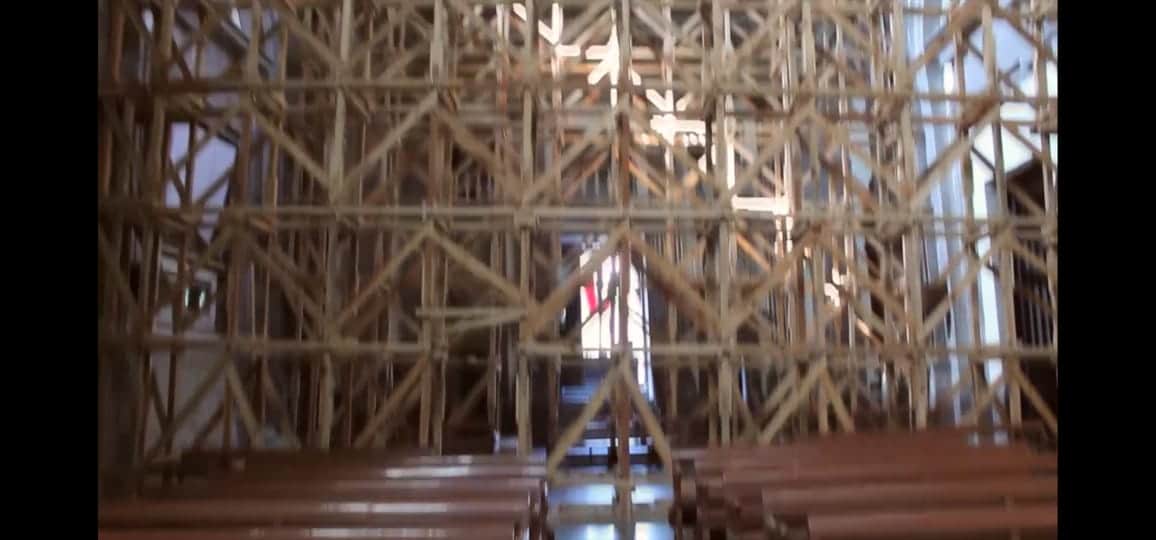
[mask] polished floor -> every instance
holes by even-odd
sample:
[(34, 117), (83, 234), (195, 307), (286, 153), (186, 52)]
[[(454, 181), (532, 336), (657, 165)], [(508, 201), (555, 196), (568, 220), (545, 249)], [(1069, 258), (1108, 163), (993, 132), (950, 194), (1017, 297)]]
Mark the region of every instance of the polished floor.
[[(609, 505), (613, 503), (614, 488), (612, 484), (591, 484), (578, 486), (567, 486), (551, 488), (549, 497), (552, 504), (567, 505)], [(636, 504), (653, 504), (663, 501), (669, 501), (672, 497), (672, 490), (669, 484), (648, 483), (637, 486), (632, 496), (632, 501)]]
[(554, 528), (555, 540), (671, 540), (674, 536), (673, 531), (669, 524), (660, 522), (641, 522), (633, 525), (633, 531), (629, 526), (621, 527), (611, 524), (558, 525)]

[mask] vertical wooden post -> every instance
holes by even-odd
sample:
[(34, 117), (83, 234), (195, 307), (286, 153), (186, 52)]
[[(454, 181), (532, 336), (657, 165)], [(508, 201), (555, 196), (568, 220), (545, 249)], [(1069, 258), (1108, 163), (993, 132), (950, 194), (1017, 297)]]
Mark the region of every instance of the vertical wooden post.
[[(1045, 216), (1057, 216), (1056, 172), (1052, 158), (1052, 148), (1050, 132), (1046, 126), (1048, 118), (1054, 117), (1056, 111), (1042, 100), (1050, 97), (1047, 69), (1049, 60), (1043, 50), (1037, 49), (1033, 63), (1036, 80), (1036, 95), (1041, 101), (1035, 112), (1040, 140), (1040, 147), (1043, 160), (1041, 164)], [(1052, 239), (1058, 231), (1052, 230), (1045, 233), (1043, 241), (1046, 251), (1047, 279), (1047, 292), (1051, 310), (1050, 325), (1051, 347), (1058, 347), (1058, 299), (1056, 291), (1056, 277), (1058, 273), (1058, 259), (1055, 243)], [(1044, 47), (1048, 46), (1044, 29), (1044, 21), (1041, 16), (1033, 26), (1039, 43)], [(1039, 0), (1032, 0), (1037, 9), (1041, 3)]]
[[(736, 397), (733, 392), (735, 386), (734, 359), (737, 329), (723, 323), (724, 327), (718, 329), (723, 347), (723, 356), (719, 365), (718, 380), (718, 407), (721, 444), (725, 446), (731, 443), (734, 424), (734, 409)], [(717, 232), (716, 275), (718, 276), (720, 321), (725, 321), (729, 315), (732, 295), (732, 275), (734, 271), (734, 240), (729, 216), (724, 216), (718, 221)], [(727, 102), (727, 96), (719, 92), (713, 95), (713, 121), (710, 127), (713, 131), (713, 148), (708, 148), (706, 152), (714, 154), (707, 160), (711, 165), (714, 178), (725, 183), (730, 177), (729, 155), (731, 151)], [(724, 82), (723, 74), (728, 61), (727, 47), (729, 43), (726, 33), (726, 19), (729, 15), (718, 2), (712, 2), (712, 43), (713, 67), (709, 72), (713, 85), (718, 86)], [(721, 185), (715, 187), (715, 192), (724, 194), (729, 191)], [(720, 201), (724, 208), (731, 208), (730, 200)]]
[[(1014, 303), (1014, 286), (1013, 252), (1009, 249), (1001, 248), (998, 255), (1001, 323), (1001, 348), (1011, 351), (1017, 343)], [(988, 86), (987, 90), (993, 98), (998, 99), (1001, 93), (999, 87), (999, 73), (992, 7), (985, 4), (982, 9), (983, 48), (985, 72)], [(998, 216), (1005, 218), (1010, 217), (1011, 213), (1008, 202), (1008, 190), (1003, 149), (1002, 124), (998, 115), (991, 125), (993, 148), (994, 179), (998, 201)], [(1011, 426), (1018, 428), (1022, 422), (1021, 389), (1020, 379), (1007, 375), (1007, 400)], [(1019, 360), (1010, 352), (1004, 356), (1004, 372), (1019, 370)]]
[[(923, 309), (922, 300), (923, 278), (923, 242), (920, 223), (911, 224), (902, 241), (906, 286), (907, 342), (918, 348), (922, 347)], [(906, 68), (908, 62), (906, 29), (903, 0), (894, 0), (892, 4), (892, 40), (894, 51), (892, 62), (895, 85), (894, 92), (908, 92), (914, 90), (913, 74)], [(911, 116), (911, 102), (905, 98), (898, 98), (897, 104), (900, 108), (899, 133), (901, 146), (898, 176), (902, 183), (909, 185), (908, 193), (916, 193), (919, 179), (916, 174), (917, 160)], [(912, 389), (916, 429), (926, 429), (928, 417), (928, 358), (921, 356), (913, 356)], [(913, 206), (919, 202), (912, 200), (906, 203)]]
[[(678, 355), (668, 359), (666, 370), (668, 380), (665, 422), (668, 433), (672, 433), (675, 429), (679, 413), (678, 401), (679, 391), (678, 386), (679, 372), (678, 363), (682, 360)], [(663, 146), (663, 189), (665, 206), (670, 209), (674, 209), (676, 182), (674, 156), (669, 146)], [(665, 234), (659, 250), (672, 261), (679, 261), (679, 242), (682, 237), (676, 237), (675, 219), (669, 215), (665, 221)], [(662, 55), (660, 68), (663, 82), (669, 85), (673, 83), (674, 39), (672, 33), (664, 33)], [(666, 337), (671, 342), (677, 342), (679, 338), (678, 309), (671, 301), (663, 302), (666, 313)], [(670, 114), (676, 112), (674, 92), (666, 89), (664, 96), (669, 108), (663, 112)], [(662, 6), (663, 21), (673, 26), (672, 10), (668, 3)]]
[[(148, 129), (147, 160), (143, 174), (139, 179), (139, 195), (141, 199), (153, 203), (163, 201), (168, 148), (166, 136), (169, 124), (167, 120), (167, 98), (157, 95), (152, 100), (151, 122)], [(135, 334), (140, 339), (152, 332), (153, 318), (153, 308), (159, 260), (159, 237), (149, 222), (142, 222), (137, 236), (140, 244), (140, 276), (138, 284), (138, 309), (143, 318), (138, 323)], [(154, 84), (163, 84), (168, 77), (163, 67), (167, 65), (172, 54), (172, 35), (176, 8), (169, 2), (159, 7), (159, 25), (154, 26), (151, 61), (148, 70), (148, 79)], [(137, 406), (136, 440), (133, 463), (138, 464), (144, 453), (147, 442), (148, 420), (148, 411), (151, 405), (151, 394), (147, 390), (152, 383), (151, 347), (143, 343), (139, 350), (140, 382)]]
[[(615, 153), (613, 177), (618, 191), (616, 199), (620, 209), (630, 205), (630, 174), (629, 167), (632, 138), (628, 112), (633, 93), (631, 75), (632, 56), (631, 19), (631, 0), (620, 0), (616, 14), (618, 49), (617, 103), (621, 110), (616, 116), (617, 130), (614, 146)], [(617, 518), (625, 522), (630, 522), (632, 506), (632, 484), (630, 464), (630, 426), (632, 417), (627, 389), (623, 380), (619, 378), (614, 386), (612, 406), (617, 444), (617, 467), (615, 497)], [(619, 249), (617, 271), (619, 278), (619, 285), (617, 293), (618, 325), (615, 347), (615, 365), (626, 364), (632, 368), (633, 352), (628, 333), (631, 256), (630, 236), (628, 224), (627, 235)]]
[[(532, 397), (530, 385), (531, 368), (527, 353), (519, 352), (517, 356), (515, 408), (517, 429), (518, 449), (518, 455), (528, 455), (532, 449), (531, 402)], [(530, 233), (528, 228), (524, 227), (519, 230), (520, 246), (519, 252), (520, 256), (519, 272), (521, 288), (524, 294), (530, 295), (530, 253), (532, 248), (530, 240)], [(524, 343), (533, 337), (524, 332), (521, 336)], [(529, 134), (527, 129), (524, 135)], [(527, 119), (526, 125), (530, 124)]]
[[(337, 88), (335, 92), (335, 107), (334, 126), (328, 146), (326, 171), (329, 179), (329, 204), (338, 205), (344, 201), (345, 154), (346, 148), (347, 97), (344, 90)], [(327, 342), (334, 343), (339, 337), (340, 329), (334, 327), (336, 319), (341, 310), (338, 278), (343, 266), (340, 260), (340, 227), (335, 217), (326, 235), (325, 278), (324, 335)], [(336, 384), (335, 369), (332, 356), (327, 352), (322, 359), (318, 411), (318, 446), (322, 449), (330, 449), (333, 427)], [(338, 37), (339, 58), (344, 62), (349, 58), (352, 37), (353, 15), (353, 0), (343, 0), (335, 18), (339, 24)], [(336, 80), (343, 75), (335, 70), (330, 73), (331, 80)]]
[[(525, 42), (522, 61), (523, 72), (522, 77), (528, 84), (521, 92), (521, 185), (528, 187), (535, 181), (536, 150), (537, 142), (535, 130), (536, 100), (538, 69), (538, 43), (537, 36), (538, 6), (534, 0), (526, 0), (525, 4), (528, 34)], [(516, 411), (518, 446), (518, 455), (526, 455), (532, 450), (532, 416), (531, 367), (525, 351), (518, 354), (516, 381)], [(529, 223), (523, 223), (519, 230), (519, 280), (523, 296), (531, 298), (531, 264), (533, 247)], [(520, 331), (521, 343), (528, 343), (534, 337)]]
[[(435, 415), (433, 397), (435, 383), (440, 380), (439, 355), (435, 353), (436, 345), (441, 340), (438, 323), (443, 321), (427, 317), (421, 321), (421, 330), (424, 362), (430, 363), (422, 373), (419, 412), (418, 443), (420, 448), (428, 448), (435, 428), (433, 424)], [(433, 119), (430, 125), (429, 175), (426, 180), (426, 199), (440, 206), (443, 202), (444, 191), (447, 175), (447, 146), (446, 131), (440, 121)], [(451, 45), (449, 35), (449, 15), (445, 0), (436, 0), (434, 4), (434, 21), (430, 44), (429, 66), (431, 82), (439, 83), (446, 77), (447, 65), (447, 52)], [(423, 254), (423, 279), (422, 308), (429, 309), (439, 307), (443, 295), (441, 286), (442, 272), (441, 254), (431, 245), (427, 244)], [(439, 99), (439, 107), (444, 107), (453, 102), (453, 99)]]

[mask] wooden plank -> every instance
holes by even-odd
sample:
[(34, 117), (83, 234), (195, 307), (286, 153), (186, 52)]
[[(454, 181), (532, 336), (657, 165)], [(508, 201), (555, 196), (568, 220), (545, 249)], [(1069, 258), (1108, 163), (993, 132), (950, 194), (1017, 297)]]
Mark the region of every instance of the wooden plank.
[(821, 15), (830, 18), (837, 26), (844, 36), (849, 37), (858, 50), (862, 50), (872, 55), (878, 55), (879, 52), (870, 38), (861, 31), (856, 24), (849, 19), (833, 5), (825, 2), (814, 2), (815, 8), (819, 11)]
[(976, 138), (999, 114), (998, 102), (993, 102), (991, 108), (984, 113), (982, 118), (973, 125), (967, 136), (958, 138), (939, 154), (934, 163), (928, 166), (916, 181), (916, 188), (910, 199), (910, 209), (915, 212), (925, 204), (932, 189), (937, 185), (939, 181), (946, 177), (946, 173), (950, 171), (949, 167), (958, 160), (967, 156), (969, 151), (973, 146)]
[(665, 255), (659, 253), (652, 248), (640, 237), (632, 232), (629, 236), (633, 251), (643, 257), (646, 262), (644, 269), (647, 275), (663, 283), (673, 289), (675, 293), (668, 300), (679, 304), (681, 314), (691, 315), (701, 321), (704, 330), (711, 334), (719, 332), (719, 319), (715, 309), (706, 302), (694, 287), (690, 285), (684, 274), (671, 263)]
[(841, 427), (846, 432), (855, 432), (854, 422), (843, 401), (842, 394), (835, 386), (830, 376), (829, 370), (824, 370), (820, 377), (820, 383), (826, 392), (829, 401), (834, 410)]
[(1058, 494), (1058, 482), (1055, 476), (1024, 476), (1005, 478), (983, 478), (939, 481), (887, 483), (766, 490), (762, 493), (762, 508), (778, 516), (791, 515), (847, 513), (872, 509), (915, 508), (942, 505), (954, 505), (984, 503), (1001, 503), (1008, 499), (1016, 502), (1055, 500)]
[(254, 239), (246, 233), (242, 233), (239, 238), (244, 248), (248, 248), (249, 253), (257, 260), (261, 262), (265, 269), (282, 288), (288, 298), (294, 301), (312, 317), (318, 321), (324, 320), (322, 307), (318, 305), (297, 280), (286, 271), (284, 266), (275, 261), (261, 246), (257, 245)]
[(471, 28), (479, 30), (483, 35), (491, 40), (491, 44), (500, 55), (510, 58), (516, 58), (520, 55), (511, 50), (507, 44), (507, 40), (503, 39), (495, 33), (493, 26), (480, 17), (474, 10), (472, 5), (468, 4), (463, 0), (443, 0), (445, 6), (451, 8), (462, 16), (471, 23)]
[(778, 155), (786, 144), (795, 137), (795, 131), (807, 120), (818, 118), (814, 111), (814, 104), (809, 102), (796, 108), (790, 115), (781, 129), (775, 131), (773, 137), (762, 149), (752, 163), (737, 177), (734, 185), (727, 188), (720, 197), (720, 203), (729, 204), (731, 197), (741, 192), (752, 182), (767, 162)]
[(1005, 385), (1006, 380), (1007, 370), (1005, 369), (996, 379), (990, 382), (980, 395), (976, 397), (974, 404), (971, 410), (962, 417), (959, 423), (963, 425), (975, 425), (978, 421), (979, 415), (984, 413), (995, 397), (999, 387)]
[(626, 388), (629, 396), (642, 421), (643, 425), (652, 438), (653, 446), (665, 470), (673, 470), (673, 463), (671, 455), (671, 446), (657, 418), (651, 409), (627, 363), (621, 362), (617, 370), (622, 378), (622, 386)]
[(105, 274), (112, 283), (125, 306), (135, 307), (137, 324), (141, 325), (146, 320), (139, 309), (137, 300), (121, 266), (117, 259), (118, 255), (106, 237), (103, 227), (98, 227), (98, 258), (104, 264)]
[(914, 60), (910, 62), (908, 72), (916, 73), (928, 64), (958, 35), (962, 34), (965, 40), (978, 25), (978, 20), (980, 16), (980, 8), (989, 4), (989, 0), (966, 0), (959, 5), (953, 8), (948, 17), (947, 24), (920, 48), (924, 51)]
[[(191, 145), (176, 163), (171, 163), (166, 169), (167, 173), (166, 177), (172, 182), (179, 192), (183, 191), (179, 175), (179, 171), (186, 168), (210, 142), (216, 141), (221, 131), (230, 126), (242, 109), (241, 101), (228, 106), (220, 116), (209, 121), (203, 126), (197, 125), (195, 129), (189, 129), (188, 136)], [(203, 135), (198, 139), (197, 135), (203, 131)], [(192, 182), (192, 178), (187, 178), (185, 182)]]
[(461, 122), (446, 110), (441, 108), (435, 108), (433, 114), (443, 125), (447, 127), (452, 138), (455, 143), (489, 171), (494, 180), (505, 189), (503, 199), (509, 199), (519, 192), (518, 184), (511, 172), (514, 168), (508, 164), (484, 144)]
[(297, 164), (304, 168), (315, 180), (328, 188), (330, 184), (330, 178), (324, 168), (315, 160), (294, 140), (256, 109), (255, 105), (243, 102), (244, 111), (248, 112), (269, 138), (292, 157)]
[(251, 447), (260, 448), (264, 445), (261, 430), (261, 426), (252, 408), (251, 403), (241, 381), (235, 365), (231, 362), (226, 366), (224, 374), (227, 388), (236, 406)]
[[(408, 24), (408, 18), (413, 15), (413, 5), (404, 5), (397, 9), (388, 11), (385, 18), (384, 26), (375, 28), (370, 38), (360, 43), (350, 52), (342, 70), (342, 74), (355, 74), (358, 67), (364, 63), (368, 64), (370, 55), (381, 47), (383, 41), (394, 36), (395, 31)], [(372, 17), (376, 13), (370, 12), (368, 16)]]
[(416, 232), (399, 250), (392, 254), (387, 264), (374, 274), (348, 304), (341, 314), (336, 318), (335, 325), (339, 328), (345, 327), (367, 301), (374, 296), (390, 288), (390, 282), (401, 268), (403, 263), (422, 246), (431, 234), (430, 228), (423, 228)]
[(1014, 237), (1009, 237), (1006, 243), (1006, 247), (1020, 257), (1023, 261), (1043, 274), (1050, 277), (1052, 273), (1046, 261), (1038, 255), (1027, 248), (1023, 244), (1020, 240)]
[(436, 92), (429, 92), (413, 109), (378, 142), (365, 153), (361, 161), (346, 173), (342, 182), (342, 186), (355, 186), (358, 180), (380, 164), (380, 160), (400, 144), (405, 136), (424, 118), (434, 110), (438, 103), (438, 97)]
[(734, 396), (735, 408), (738, 410), (740, 418), (743, 422), (746, 429), (740, 433), (750, 433), (760, 425), (756, 422), (749, 405), (741, 392), (739, 380), (732, 376), (731, 381), (734, 387), (732, 394)]
[(446, 423), (447, 428), (456, 428), (466, 419), (468, 414), (473, 411), (482, 396), (495, 372), (497, 363), (489, 363), (484, 373), (474, 384), (467, 393), (458, 406), (450, 415)]
[(942, 300), (925, 318), (920, 339), (925, 340), (943, 319), (956, 301), (964, 294), (977, 285), (977, 279), (987, 260), (1003, 248), (1011, 236), (1012, 230), (1008, 229), (993, 239), (988, 250), (981, 256), (977, 258), (968, 258), (968, 270), (960, 281), (953, 284), (951, 293)]
[(396, 385), (388, 398), (381, 406), (373, 417), (368, 421), (363, 429), (354, 441), (354, 448), (364, 448), (371, 442), (377, 431), (401, 404), (407, 394), (411, 392), (426, 370), (429, 362), (428, 358), (424, 358), (411, 367), (403, 379)]
[(594, 122), (585, 130), (583, 136), (578, 142), (567, 145), (567, 149), (545, 174), (539, 177), (522, 193), (521, 201), (523, 205), (534, 203), (540, 194), (553, 185), (556, 180), (561, 177), (563, 171), (569, 170), (574, 161), (584, 154), (588, 148), (604, 148), (609, 142), (609, 130), (612, 125), (617, 113), (617, 108), (613, 108), (605, 115)]
[(461, 265), (468, 271), (492, 286), (499, 292), (516, 305), (523, 306), (528, 310), (533, 310), (538, 306), (528, 295), (501, 276), (494, 272), (486, 265), (479, 261), (468, 252), (456, 244), (435, 231), (431, 230), (428, 235), (429, 240), (440, 246), (447, 256)]
[(747, 300), (739, 303), (731, 310), (731, 315), (723, 324), (727, 332), (732, 332), (758, 309), (758, 303), (764, 301), (766, 296), (771, 290), (784, 282), (794, 275), (799, 261), (803, 258), (804, 251), (812, 245), (812, 235), (808, 233), (793, 244), (793, 249), (781, 259), (777, 261), (771, 271), (760, 283), (756, 289), (746, 294)]
[(910, 327), (917, 326), (912, 320), (919, 315), (910, 313), (906, 310), (902, 299), (896, 297), (886, 290), (883, 284), (872, 279), (870, 275), (862, 272), (861, 268), (846, 259), (841, 249), (831, 244), (829, 238), (817, 238), (815, 242), (826, 247), (829, 255), (838, 263), (843, 265), (856, 279), (857, 283), (864, 286), (881, 302), (885, 305), (890, 312), (904, 321)]
[(279, 0), (272, 2), (273, 8), (281, 14), (278, 20), (284, 24), (294, 36), (298, 38), (308, 47), (304, 49), (311, 52), (326, 65), (331, 73), (339, 73), (344, 64), (337, 54), (300, 21), (293, 5), (286, 0)]
[(201, 527), (254, 526), (332, 526), (391, 527), (415, 525), (438, 525), (456, 522), (460, 524), (508, 524), (512, 528), (520, 522), (528, 526), (532, 514), (527, 500), (507, 499), (503, 500), (429, 504), (420, 501), (404, 502), (347, 503), (336, 505), (322, 501), (171, 501), (106, 503), (99, 511), (99, 521), (102, 527), (195, 526)]
[(340, 539), (395, 540), (412, 540), (416, 538), (440, 538), (448, 540), (517, 540), (512, 527), (497, 525), (484, 526), (474, 525), (464, 525), (456, 528), (438, 527), (414, 528), (352, 528), (348, 527), (332, 528), (317, 527), (303, 528), (281, 527), (201, 529), (99, 529), (98, 540), (235, 540), (241, 538), (260, 538), (264, 540), (314, 540), (319, 538)]
[(1039, 393), (1035, 386), (1026, 376), (1018, 364), (1013, 364), (1010, 370), (1011, 376), (1017, 380), (1024, 394), (1035, 408), (1049, 430), (1054, 434), (1058, 435), (1058, 421), (1054, 413)]
[(614, 369), (610, 371), (603, 379), (595, 391), (584, 406), (575, 420), (566, 427), (550, 452), (546, 462), (547, 474), (552, 477), (557, 471), (559, 466), (571, 447), (581, 436), (587, 425), (603, 406), (619, 377)]
[(294, 449), (298, 449), (302, 446), (300, 441), (290, 420), (290, 411), (280, 391), (274, 383), (271, 377), (266, 376), (261, 378), (261, 382), (268, 399), (278, 410), (280, 420), (281, 436), (289, 439), (290, 448)]
[(203, 380), (199, 383), (183, 405), (172, 417), (170, 421), (162, 431), (161, 435), (144, 455), (144, 462), (148, 463), (158, 456), (165, 444), (183, 425), (192, 415), (204, 400), (214, 385), (223, 374), (232, 361), (228, 355), (222, 355), (215, 362)]
[(951, 509), (863, 514), (812, 516), (808, 519), (808, 539), (813, 540), (845, 540), (882, 537), (898, 539), (933, 536), (938, 537), (966, 534), (977, 535), (1018, 531), (1022, 534), (1033, 532), (1055, 532), (1058, 525), (1057, 505), (1053, 504), (1018, 505), (1011, 507), (1001, 505), (975, 509)]
[(822, 362), (816, 362), (811, 365), (799, 385), (778, 410), (766, 427), (760, 432), (757, 438), (758, 443), (764, 445), (769, 444), (784, 426), (787, 420), (799, 407), (804, 399), (812, 390), (818, 382), (822, 373), (826, 371), (826, 364)]
[(789, 395), (790, 390), (794, 388), (795, 384), (799, 377), (798, 366), (791, 366), (784, 377), (780, 379), (772, 392), (760, 407), (757, 418), (760, 424), (762, 424), (769, 420), (769, 416), (783, 399)]

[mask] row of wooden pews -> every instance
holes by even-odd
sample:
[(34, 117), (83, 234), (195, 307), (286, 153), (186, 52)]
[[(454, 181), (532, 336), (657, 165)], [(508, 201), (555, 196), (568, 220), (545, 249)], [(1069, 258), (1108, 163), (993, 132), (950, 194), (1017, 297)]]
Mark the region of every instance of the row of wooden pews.
[(182, 478), (177, 484), (146, 488), (140, 498), (102, 502), (99, 512), (99, 539), (104, 540), (214, 540), (259, 538), (264, 540), (337, 539), (403, 539), (426, 538), (484, 540), (545, 540), (551, 536), (546, 527), (547, 504), (546, 471), (543, 459), (501, 455), (468, 456), (388, 455), (377, 452), (294, 453), (279, 451), (256, 451), (241, 455), (187, 454), (172, 476)]
[(671, 522), (679, 533), (692, 528), (696, 538), (716, 538), (727, 533), (732, 537), (832, 540), (945, 538), (1055, 538), (1057, 526), (1057, 457), (1052, 453), (1038, 451), (1023, 443), (957, 429), (914, 433), (847, 434), (806, 440), (783, 446), (757, 447), (753, 446), (677, 450)]

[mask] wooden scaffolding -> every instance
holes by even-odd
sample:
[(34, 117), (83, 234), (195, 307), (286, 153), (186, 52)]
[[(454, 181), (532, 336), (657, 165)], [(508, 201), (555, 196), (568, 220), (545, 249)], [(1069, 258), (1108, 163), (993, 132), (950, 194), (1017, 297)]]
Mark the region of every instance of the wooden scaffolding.
[[(673, 444), (769, 443), (797, 430), (850, 431), (880, 424), (919, 429), (938, 422), (941, 403), (963, 408), (946, 422), (1000, 421), (1018, 427), (1035, 418), (1055, 433), (1054, 405), (1037, 390), (1038, 373), (1056, 370), (1056, 194), (1055, 1), (964, 0), (933, 8), (890, 0), (108, 0), (102, 12), (99, 163), (100, 347), (101, 382), (128, 448), (108, 466), (140, 467), (215, 437), (226, 448), (279, 445), (336, 448), (410, 444), (443, 452), (475, 412), (488, 430), (516, 434), (518, 453), (532, 452), (535, 394), (546, 394), (551, 472), (602, 406), (610, 404), (620, 441), (638, 421), (667, 465)], [(564, 329), (562, 313), (598, 268), (609, 259), (639, 269), (640, 283), (617, 283), (617, 342), (595, 351)], [(560, 369), (601, 363), (608, 369), (586, 408), (568, 425), (556, 426)], [(996, 54), (1000, 30), (1032, 50), (1028, 92)], [(1006, 146), (1024, 147), (1038, 168), (1038, 195), (1009, 180)], [(648, 291), (648, 344), (625, 340), (631, 288)], [(643, 396), (630, 357), (647, 352), (658, 391), (653, 401)], [(232, 156), (207, 179), (201, 163), (216, 141), (226, 141)], [(564, 243), (571, 236), (595, 245), (584, 265)], [(953, 376), (932, 400), (934, 366), (949, 366)], [(685, 391), (690, 376), (705, 383), (695, 395)], [(1037, 331), (1024, 338), (1026, 307)], [(618, 469), (628, 485), (628, 455)], [(930, 151), (933, 132), (947, 135)], [(678, 436), (676, 425), (701, 426)], [(509, 405), (514, 425), (502, 426)]]

